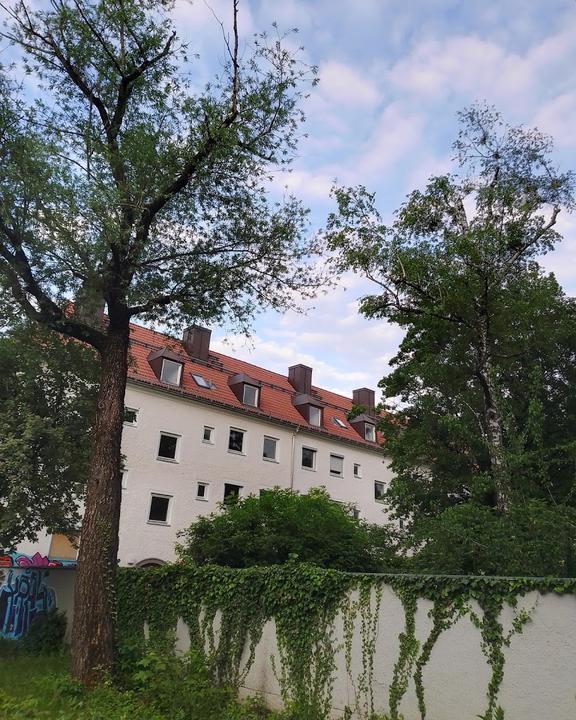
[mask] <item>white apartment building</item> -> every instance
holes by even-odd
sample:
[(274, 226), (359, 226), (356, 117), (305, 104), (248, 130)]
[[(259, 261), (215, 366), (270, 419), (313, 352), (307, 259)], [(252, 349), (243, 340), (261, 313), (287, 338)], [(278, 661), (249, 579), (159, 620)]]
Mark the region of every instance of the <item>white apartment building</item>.
[[(145, 565), (174, 560), (178, 532), (191, 524), (196, 517), (216, 511), (227, 496), (256, 494), (276, 486), (305, 492), (314, 487), (324, 487), (335, 501), (348, 504), (359, 517), (375, 524), (387, 520), (380, 499), (391, 476), (376, 425), (373, 391), (361, 387), (349, 399), (312, 385), (312, 369), (300, 364), (290, 368), (285, 376), (210, 350), (210, 330), (196, 326), (186, 329), (181, 341), (133, 324), (131, 328), (131, 358), (125, 401), (125, 420), (122, 445), (125, 462), (120, 530), (119, 559), (121, 565)], [(363, 405), (367, 411), (349, 421), (347, 417), (353, 405)], [(41, 539), (41, 553), (49, 555), (49, 538)]]

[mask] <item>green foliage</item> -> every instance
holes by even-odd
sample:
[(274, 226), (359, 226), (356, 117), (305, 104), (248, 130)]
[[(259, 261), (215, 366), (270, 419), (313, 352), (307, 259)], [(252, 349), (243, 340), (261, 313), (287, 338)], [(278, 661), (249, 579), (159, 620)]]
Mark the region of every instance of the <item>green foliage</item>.
[(371, 572), (381, 570), (385, 561), (394, 555), (385, 529), (378, 531), (351, 516), (348, 508), (332, 501), (325, 490), (312, 489), (306, 495), (289, 490), (275, 489), (262, 493), (259, 497), (249, 496), (233, 503), (223, 505), (220, 513), (200, 518), (187, 530), (181, 534), (182, 543), (179, 547), (180, 558), (200, 565), (213, 564), (239, 568), (263, 565), (284, 564), (294, 557), (303, 562), (310, 562), (323, 567), (342, 570)]
[(66, 614), (52, 607), (50, 610), (35, 617), (30, 626), (28, 631), (20, 642), (21, 649), (25, 652), (41, 655), (62, 652), (67, 623)]
[[(343, 648), (346, 668), (356, 697), (356, 706), (345, 711), (370, 720), (376, 719), (373, 696), (374, 658), (378, 642), (378, 623), (383, 587), (387, 584), (396, 594), (404, 606), (405, 624), (398, 634), (398, 646), (389, 693), (388, 720), (401, 720), (400, 704), (410, 681), (414, 680), (421, 719), (426, 720), (424, 671), (439, 637), (461, 617), (467, 614), (479, 631), (479, 641), (492, 672), (486, 694), (487, 700), (486, 720), (499, 719), (498, 695), (504, 674), (504, 648), (532, 617), (525, 609), (516, 610), (510, 630), (505, 634), (500, 615), (504, 605), (517, 608), (519, 598), (531, 591), (576, 594), (576, 580), (565, 579), (435, 576), (396, 574), (349, 574), (289, 561), (284, 565), (233, 570), (225, 567), (177, 565), (150, 570), (125, 569), (119, 573), (119, 608), (120, 648), (130, 647), (132, 663), (143, 657), (145, 674), (171, 668), (172, 658), (149, 656), (144, 638), (144, 622), (148, 623), (151, 642), (165, 643), (180, 616), (189, 626), (193, 653), (181, 662), (180, 671), (168, 670), (171, 677), (198, 663), (205, 666), (207, 675), (198, 675), (224, 689), (238, 687), (254, 661), (254, 651), (266, 622), (274, 620), (279, 653), (273, 667), (280, 684), (287, 720), (326, 720), (331, 702), (336, 652)], [(421, 644), (416, 638), (416, 614), (419, 599), (431, 601), (432, 630)], [(360, 623), (361, 669), (357, 676), (352, 675), (352, 641), (354, 625)], [(343, 644), (335, 637), (335, 621), (340, 616), (344, 631)]]
[[(377, 211), (374, 195), (362, 187), (335, 190), (339, 210), (328, 219), (327, 236), (339, 268), (359, 271), (376, 283), (376, 292), (362, 299), (361, 312), (368, 317), (386, 319), (406, 330), (390, 373), (381, 382), (384, 398), (397, 412), (384, 417), (381, 426), (394, 475), (387, 494), (391, 508), (413, 536), (411, 550), (430, 540), (436, 543), (443, 526), (448, 531), (442, 545), (449, 547), (454, 506), (470, 503), (473, 516), (478, 505), (507, 513), (517, 506), (514, 522), (530, 556), (538, 534), (526, 532), (535, 515), (530, 511), (532, 499), (548, 503), (550, 512), (558, 504), (557, 523), (564, 525), (565, 505), (574, 506), (574, 466), (576, 451), (572, 430), (576, 420), (576, 304), (537, 263), (561, 239), (555, 227), (559, 212), (574, 208), (574, 174), (559, 171), (551, 162), (551, 140), (537, 130), (507, 126), (492, 108), (477, 105), (460, 113), (461, 131), (454, 145), (458, 162), (452, 174), (431, 178), (424, 189), (411, 192), (390, 225), (385, 223)], [(487, 563), (473, 564), (476, 555), (469, 551), (463, 568), (431, 550), (426, 561), (433, 572), (482, 572)], [(519, 572), (515, 562), (507, 563), (509, 553), (492, 553), (502, 564), (486, 571), (499, 574)], [(565, 535), (551, 546), (548, 573), (559, 573), (559, 545), (565, 544)], [(542, 559), (532, 557), (520, 572), (542, 573)], [(469, 539), (489, 547), (491, 537)]]
[(24, 540), (35, 542), (39, 529), (47, 528), (49, 532), (75, 532), (79, 522), (78, 503), (83, 494), (87, 471), (91, 427), (99, 367), (95, 355), (78, 343), (69, 341), (24, 322), (15, 322), (10, 331), (0, 336), (0, 547), (11, 547)]

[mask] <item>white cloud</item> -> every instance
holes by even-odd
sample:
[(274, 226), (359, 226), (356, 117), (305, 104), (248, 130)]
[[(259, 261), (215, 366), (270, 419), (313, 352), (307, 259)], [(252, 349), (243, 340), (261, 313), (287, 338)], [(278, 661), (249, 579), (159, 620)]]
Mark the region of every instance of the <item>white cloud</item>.
[(533, 124), (553, 137), (556, 144), (562, 146), (576, 146), (576, 91), (562, 93), (556, 97), (550, 102), (539, 108), (533, 120)]
[(337, 61), (328, 61), (320, 67), (320, 75), (319, 94), (329, 105), (337, 105), (340, 109), (359, 108), (370, 108), (376, 105), (381, 99), (381, 94), (376, 85), (359, 72), (350, 66)]

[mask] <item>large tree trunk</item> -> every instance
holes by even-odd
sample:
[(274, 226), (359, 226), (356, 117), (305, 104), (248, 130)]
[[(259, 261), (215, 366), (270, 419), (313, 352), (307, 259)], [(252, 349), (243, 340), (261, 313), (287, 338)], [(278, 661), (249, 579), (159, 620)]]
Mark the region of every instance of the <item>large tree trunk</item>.
[(510, 505), (511, 488), (509, 472), (505, 457), (504, 447), (503, 424), (502, 418), (493, 381), (493, 370), (488, 349), (487, 333), (482, 331), (477, 374), (482, 390), (484, 398), (484, 419), (491, 470), (496, 496), (496, 507), (503, 512), (508, 512)]
[(114, 627), (116, 575), (121, 494), (121, 443), (123, 420), (124, 397), (128, 362), (129, 324), (127, 319), (115, 325), (110, 324), (105, 345), (101, 353), (101, 380), (93, 432), (92, 451), (81, 533), (74, 601), (74, 619), (72, 635), (72, 675), (86, 685), (94, 685), (111, 669), (114, 656)]

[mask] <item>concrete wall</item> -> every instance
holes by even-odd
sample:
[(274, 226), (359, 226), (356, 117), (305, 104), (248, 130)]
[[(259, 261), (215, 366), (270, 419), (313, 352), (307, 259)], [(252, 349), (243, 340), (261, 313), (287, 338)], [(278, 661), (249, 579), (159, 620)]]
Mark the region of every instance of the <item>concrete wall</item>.
[[(126, 461), (120, 528), (119, 558), (122, 565), (135, 565), (147, 559), (173, 560), (177, 532), (189, 526), (196, 517), (214, 512), (223, 499), (225, 482), (242, 485), (241, 495), (256, 494), (262, 489), (278, 486), (306, 492), (313, 487), (325, 486), (334, 500), (355, 504), (362, 518), (370, 522), (381, 522), (386, 519), (382, 505), (374, 499), (374, 481), (389, 483), (391, 476), (386, 459), (381, 452), (326, 439), (304, 431), (297, 433), (283, 426), (129, 384), (126, 391), (125, 406), (138, 410), (138, 420), (135, 426), (125, 425), (122, 448)], [(171, 497), (168, 523), (160, 525), (147, 522), (152, 492)], [(161, 431), (178, 435), (177, 462), (167, 462), (156, 459)], [(227, 449), (230, 427), (246, 431), (243, 454), (233, 453)], [(275, 463), (262, 458), (262, 447), (265, 434), (278, 439), (278, 459)], [(316, 470), (307, 470), (301, 466), (302, 445), (316, 449)], [(344, 472), (342, 477), (331, 476), (329, 466), (330, 452), (344, 456)], [(196, 494), (197, 482), (208, 483), (207, 499), (198, 499)], [(214, 427), (214, 443), (203, 442), (204, 425)], [(353, 477), (354, 462), (361, 465), (361, 478)]]
[[(523, 608), (531, 612), (531, 619), (521, 633), (511, 636), (510, 646), (504, 649), (506, 661), (498, 703), (504, 709), (506, 720), (571, 720), (576, 717), (576, 695), (574, 679), (574, 669), (576, 658), (576, 597), (572, 595), (543, 595), (533, 592), (520, 599), (516, 611), (506, 606), (501, 617), (505, 635), (511, 628), (515, 612)], [(486, 692), (492, 673), (482, 650), (480, 632), (472, 623), (469, 616), (464, 616), (440, 636), (423, 673), (427, 720), (475, 720), (487, 710)], [(376, 713), (389, 712), (389, 689), (399, 648), (398, 635), (404, 630), (404, 613), (400, 601), (390, 588), (385, 586), (379, 613), (374, 671), (373, 688)], [(270, 708), (282, 708), (279, 684), (273, 670), (271, 656), (275, 656), (279, 668), (274, 623), (268, 623), (256, 652), (256, 658), (241, 691), (241, 695), (262, 694)], [(336, 624), (337, 643), (341, 644), (337, 657), (337, 669), (333, 693), (333, 718), (343, 718), (345, 707), (355, 708), (354, 684), (362, 670), (360, 628), (360, 621), (356, 622), (353, 644), (351, 677), (347, 672), (344, 657), (342, 624), (339, 618)], [(405, 720), (421, 720), (412, 677), (399, 709)], [(417, 638), (422, 643), (431, 629), (431, 621), (428, 615), (432, 603), (420, 601), (416, 617)], [(185, 627), (179, 622), (180, 649), (185, 649), (189, 641)], [(365, 714), (354, 712), (353, 718), (366, 718)], [(472, 607), (481, 616), (481, 609)]]

